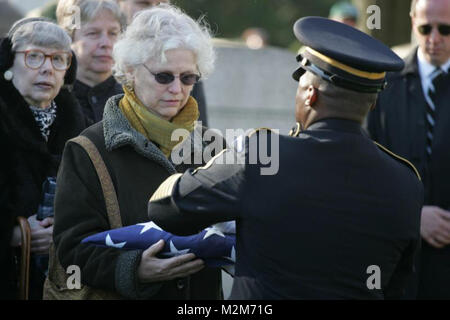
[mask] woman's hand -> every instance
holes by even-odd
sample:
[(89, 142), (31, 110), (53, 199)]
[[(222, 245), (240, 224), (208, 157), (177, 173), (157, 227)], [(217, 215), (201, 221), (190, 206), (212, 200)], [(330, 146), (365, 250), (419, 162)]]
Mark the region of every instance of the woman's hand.
[(28, 219), (31, 229), (31, 252), (38, 254), (49, 254), (50, 243), (51, 244), (53, 240), (53, 228), (54, 220), (51, 216), (41, 221), (36, 221), (36, 215), (29, 217)]
[(160, 259), (156, 257), (156, 254), (162, 250), (164, 246), (164, 241), (160, 240), (143, 252), (140, 264), (138, 268), (138, 277), (141, 282), (154, 282), (165, 281), (188, 276), (201, 270), (204, 266), (204, 262), (200, 259), (196, 259), (194, 253), (186, 254), (166, 259)]

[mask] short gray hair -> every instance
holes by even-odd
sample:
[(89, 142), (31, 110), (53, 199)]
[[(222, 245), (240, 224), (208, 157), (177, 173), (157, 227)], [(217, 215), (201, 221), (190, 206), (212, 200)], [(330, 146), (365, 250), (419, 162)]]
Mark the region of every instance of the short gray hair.
[(122, 31), (126, 25), (126, 19), (119, 6), (115, 0), (59, 0), (56, 11), (56, 15), (58, 23), (70, 36), (73, 40), (74, 30), (82, 26), (75, 26), (76, 19), (75, 15), (79, 12), (80, 23), (82, 24), (90, 21), (95, 18), (98, 14), (104, 10), (108, 10), (117, 20), (121, 26)]
[(11, 36), (12, 50), (15, 51), (19, 48), (30, 44), (33, 45), (43, 47), (47, 47), (70, 52), (71, 39), (59, 26), (54, 23), (45, 21), (33, 21), (24, 24), (18, 27)]
[(113, 74), (119, 83), (130, 86), (130, 79), (127, 78), (127, 72), (130, 68), (134, 69), (139, 65), (144, 63), (151, 58), (164, 62), (166, 58), (164, 53), (169, 50), (174, 49), (186, 49), (192, 51), (195, 55), (198, 69), (202, 77), (206, 77), (213, 71), (215, 58), (211, 35), (208, 27), (202, 18), (197, 22), (190, 17), (175, 6), (167, 4), (161, 4), (157, 6), (138, 12), (122, 37), (115, 45), (113, 51), (113, 56), (115, 63), (113, 67)]

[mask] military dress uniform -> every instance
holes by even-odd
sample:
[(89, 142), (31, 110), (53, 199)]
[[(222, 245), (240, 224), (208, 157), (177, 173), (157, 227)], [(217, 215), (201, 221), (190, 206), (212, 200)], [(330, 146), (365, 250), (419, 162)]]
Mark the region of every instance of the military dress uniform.
[[(236, 267), (231, 299), (379, 299), (400, 297), (413, 270), (413, 264), (420, 241), (419, 229), (423, 190), (417, 171), (408, 161), (396, 156), (367, 137), (358, 122), (346, 119), (326, 118), (313, 123), (304, 131), (298, 125), (290, 136), (284, 136), (265, 130), (260, 130), (249, 135), (235, 149), (228, 149), (214, 158), (205, 167), (169, 177), (151, 198), (148, 209), (149, 218), (166, 230), (178, 234), (191, 234), (219, 221), (236, 220)], [(299, 57), (300, 67), (293, 75), (298, 80), (306, 69), (337, 85), (359, 91), (376, 92), (383, 88), (384, 82), (375, 66), (386, 70), (402, 67), (401, 63), (380, 43), (352, 28), (321, 18), (305, 18), (298, 21), (294, 28), (297, 37), (308, 46), (306, 54)], [(373, 79), (365, 78), (367, 70), (360, 70), (352, 61), (365, 58), (361, 56), (351, 56), (346, 60), (333, 47), (334, 43), (314, 43), (303, 34), (322, 34), (322, 39), (334, 33), (337, 42), (345, 41), (373, 50), (376, 59), (367, 65)], [(263, 144), (272, 163), (277, 162), (277, 172), (267, 175), (261, 170), (268, 166), (267, 161), (253, 161)], [(380, 271), (378, 284), (370, 281), (374, 265)], [(347, 48), (349, 56), (356, 52)], [(378, 66), (382, 56), (384, 65)]]

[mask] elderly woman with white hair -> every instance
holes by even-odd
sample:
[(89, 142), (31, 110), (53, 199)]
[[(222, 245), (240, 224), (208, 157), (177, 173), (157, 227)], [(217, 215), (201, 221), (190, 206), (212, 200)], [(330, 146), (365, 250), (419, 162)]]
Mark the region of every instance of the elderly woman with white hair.
[[(2, 233), (2, 244), (7, 246), (6, 250), (1, 250), (1, 283), (10, 298), (14, 298), (16, 288), (12, 249), (20, 245), (20, 231), (18, 227), (10, 228), (15, 218), (21, 216), (29, 219), (31, 227), (31, 252), (45, 259), (31, 259), (30, 299), (40, 299), (46, 270), (45, 255), (48, 259), (49, 247), (52, 241), (53, 218), (36, 215), (42, 202), (43, 182), (56, 176), (66, 141), (78, 135), (85, 127), (85, 121), (81, 110), (70, 90), (75, 78), (76, 68), (70, 48), (71, 40), (59, 26), (43, 19), (29, 18), (20, 20), (13, 25), (6, 38), (2, 39), (0, 46), (0, 135), (2, 139), (2, 163), (8, 162), (9, 166), (2, 166), (0, 176), (2, 211), (2, 227), (8, 227)], [(5, 243), (9, 238), (11, 242)]]
[[(200, 133), (193, 128), (199, 115), (196, 100), (190, 96), (193, 85), (202, 77), (212, 72), (215, 56), (208, 30), (175, 7), (164, 4), (139, 13), (128, 27), (122, 39), (117, 42), (114, 49), (114, 75), (123, 86), (125, 94), (112, 97), (106, 103), (103, 121), (92, 126), (81, 133), (96, 145), (112, 178), (120, 209), (122, 226), (147, 222), (147, 205), (149, 198), (166, 178), (174, 173), (183, 171), (189, 166), (185, 163), (173, 163), (171, 153), (178, 148), (177, 144), (190, 146), (191, 156), (198, 152), (201, 159), (203, 151), (208, 145), (200, 139), (194, 139), (194, 135)], [(55, 214), (56, 218), (54, 238), (57, 256), (63, 268), (73, 265), (80, 266), (82, 285), (117, 294), (117, 297), (132, 299), (146, 298), (155, 299), (222, 299), (221, 270), (203, 266), (204, 262), (191, 254), (184, 254), (162, 260), (158, 254), (165, 244), (161, 241), (151, 246), (146, 251), (136, 250), (127, 251), (112, 247), (100, 247), (79, 243), (84, 237), (110, 229), (104, 198), (98, 178), (86, 152), (75, 143), (69, 142), (64, 152), (62, 167), (58, 177), (58, 192), (55, 199)], [(184, 139), (173, 141), (172, 135), (178, 128), (188, 133)]]

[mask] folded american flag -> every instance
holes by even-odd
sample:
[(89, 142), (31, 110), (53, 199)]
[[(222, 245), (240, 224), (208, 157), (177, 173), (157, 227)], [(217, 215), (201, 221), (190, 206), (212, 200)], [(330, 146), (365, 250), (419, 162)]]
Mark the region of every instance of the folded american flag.
[(208, 267), (222, 267), (234, 265), (235, 259), (235, 234), (223, 233), (219, 228), (213, 227), (208, 228), (195, 235), (189, 236), (177, 236), (163, 230), (153, 222), (148, 222), (110, 230), (92, 235), (83, 239), (81, 243), (87, 243), (99, 246), (110, 247), (132, 250), (140, 249), (144, 250), (160, 240), (162, 238), (165, 242), (163, 250), (158, 254), (162, 257), (172, 257), (178, 255), (189, 253), (193, 253), (199, 258), (203, 259)]

